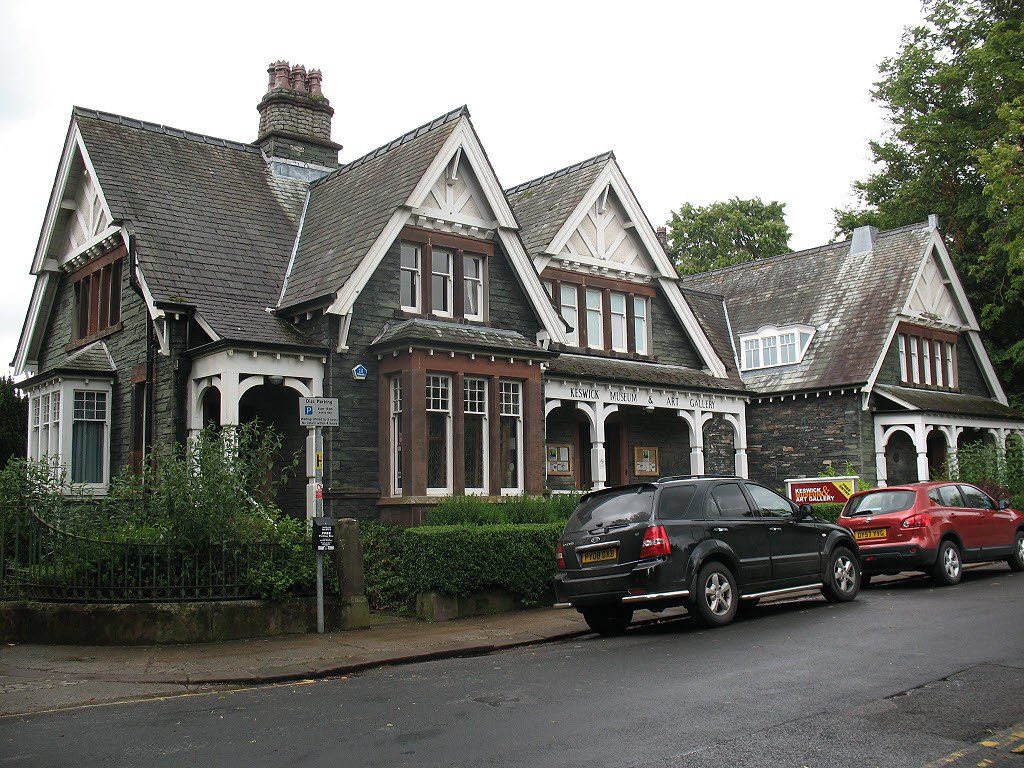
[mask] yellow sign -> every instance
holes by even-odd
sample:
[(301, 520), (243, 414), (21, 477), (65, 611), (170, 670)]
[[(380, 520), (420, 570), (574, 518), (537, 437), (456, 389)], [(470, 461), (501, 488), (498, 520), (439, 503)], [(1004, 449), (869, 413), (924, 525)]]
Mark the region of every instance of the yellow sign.
[(316, 471), (321, 472), (322, 474), (323, 468), (323, 451), (316, 451)]

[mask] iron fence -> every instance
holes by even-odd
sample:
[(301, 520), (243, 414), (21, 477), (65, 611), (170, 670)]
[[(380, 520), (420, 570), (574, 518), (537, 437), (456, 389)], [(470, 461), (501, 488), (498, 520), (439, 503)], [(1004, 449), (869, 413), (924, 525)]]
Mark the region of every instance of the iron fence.
[[(0, 509), (0, 599), (69, 602), (168, 602), (245, 599), (313, 595), (315, 558), (309, 533), (299, 542), (256, 541), (247, 544), (215, 539), (196, 545), (170, 544), (104, 540), (66, 531), (42, 519), (31, 510)], [(336, 585), (328, 581), (328, 591), (334, 591)]]

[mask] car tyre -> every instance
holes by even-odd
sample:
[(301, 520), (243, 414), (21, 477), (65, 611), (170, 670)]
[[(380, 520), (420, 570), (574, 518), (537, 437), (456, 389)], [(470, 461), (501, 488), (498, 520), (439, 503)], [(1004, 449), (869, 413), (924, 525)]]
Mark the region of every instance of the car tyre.
[(584, 609), (583, 614), (584, 620), (593, 631), (603, 636), (618, 636), (624, 634), (632, 620), (633, 614), (632, 609), (617, 607), (603, 608)]
[(1011, 570), (1018, 572), (1024, 571), (1024, 531), (1017, 531), (1014, 543), (1013, 552), (1007, 560), (1007, 562)]
[(855, 599), (862, 584), (862, 578), (858, 561), (855, 555), (847, 548), (843, 546), (838, 546), (831, 552), (823, 581), (822, 593), (826, 600), (833, 603), (848, 602)]
[(962, 578), (962, 556), (958, 547), (954, 541), (947, 539), (940, 543), (935, 563), (931, 569), (931, 577), (939, 586), (950, 586), (958, 584)]
[(703, 566), (697, 576), (695, 593), (691, 601), (691, 611), (700, 622), (710, 627), (723, 626), (732, 622), (736, 615), (739, 605), (739, 593), (735, 577), (728, 567), (716, 560)]

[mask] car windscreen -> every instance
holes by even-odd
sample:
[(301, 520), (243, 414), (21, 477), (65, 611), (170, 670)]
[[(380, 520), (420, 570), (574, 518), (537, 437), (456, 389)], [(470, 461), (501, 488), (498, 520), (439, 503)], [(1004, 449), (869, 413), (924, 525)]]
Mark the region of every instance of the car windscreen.
[(569, 518), (565, 531), (569, 533), (598, 528), (628, 524), (651, 520), (655, 487), (642, 485), (625, 487), (594, 495), (584, 500)]
[(906, 490), (894, 490), (892, 491), (880, 491), (869, 493), (851, 500), (843, 514), (848, 517), (884, 514), (907, 510), (914, 504), (916, 492)]

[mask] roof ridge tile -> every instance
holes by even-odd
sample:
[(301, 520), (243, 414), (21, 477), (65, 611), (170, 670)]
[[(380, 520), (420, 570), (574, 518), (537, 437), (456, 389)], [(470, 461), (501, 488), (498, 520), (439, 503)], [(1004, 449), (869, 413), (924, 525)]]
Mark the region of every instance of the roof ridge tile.
[(73, 118), (83, 116), (131, 128), (207, 144), (251, 153), (260, 154), (261, 150), (257, 146), (177, 128), (90, 108), (75, 106), (73, 110)]
[(594, 165), (614, 158), (614, 150), (608, 150), (602, 153), (535, 178), (510, 187), (505, 190), (506, 195), (517, 194), (553, 179), (570, 174)]

